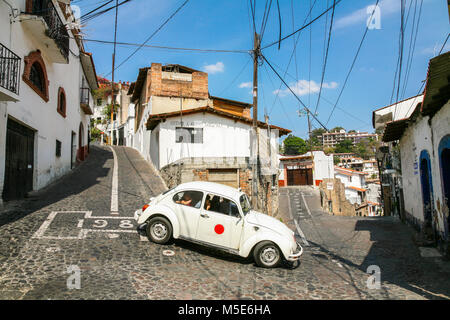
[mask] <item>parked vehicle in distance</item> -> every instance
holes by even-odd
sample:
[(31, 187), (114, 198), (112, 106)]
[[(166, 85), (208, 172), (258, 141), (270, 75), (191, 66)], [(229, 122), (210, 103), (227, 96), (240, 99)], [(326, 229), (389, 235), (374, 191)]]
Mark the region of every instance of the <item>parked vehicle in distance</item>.
[(298, 261), (303, 252), (303, 248), (295, 240), (294, 232), (279, 220), (262, 213), (252, 210), (248, 196), (240, 190), (221, 184), (198, 181), (181, 184), (151, 199), (143, 208), (136, 211), (134, 216), (140, 228), (145, 230), (149, 239), (153, 242), (160, 244), (165, 244), (172, 238), (185, 240), (219, 249), (243, 257), (248, 257), (252, 254), (257, 266), (269, 268), (278, 266), (283, 259), (291, 263)]

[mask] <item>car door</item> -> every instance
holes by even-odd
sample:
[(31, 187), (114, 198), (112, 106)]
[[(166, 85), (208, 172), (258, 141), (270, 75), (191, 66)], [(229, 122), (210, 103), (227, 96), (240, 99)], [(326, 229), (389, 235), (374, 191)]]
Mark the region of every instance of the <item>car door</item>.
[(180, 235), (188, 238), (195, 239), (197, 228), (198, 223), (201, 211), (202, 202), (203, 202), (204, 193), (200, 191), (190, 190), (184, 190), (176, 193), (172, 198), (173, 206), (179, 222), (180, 228)]
[(231, 249), (238, 249), (243, 228), (243, 222), (238, 205), (233, 200), (212, 193), (206, 195), (203, 207), (202, 206), (200, 217), (198, 221), (198, 225), (196, 239), (202, 241), (207, 242), (214, 245)]

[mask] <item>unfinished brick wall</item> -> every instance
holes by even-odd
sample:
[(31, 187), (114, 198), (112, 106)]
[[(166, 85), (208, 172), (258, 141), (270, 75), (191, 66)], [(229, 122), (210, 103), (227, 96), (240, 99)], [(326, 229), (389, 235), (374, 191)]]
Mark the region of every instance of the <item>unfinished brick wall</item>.
[[(319, 187), (321, 191), (322, 199), (322, 208), (329, 212), (330, 214), (341, 216), (356, 216), (355, 206), (348, 201), (345, 196), (345, 185), (338, 179), (325, 179), (320, 183)], [(333, 183), (333, 189), (328, 191), (327, 187), (327, 183)], [(330, 213), (329, 200), (332, 202), (332, 208)]]
[(165, 79), (162, 78), (162, 64), (158, 63), (152, 63), (150, 71), (147, 77), (147, 91), (149, 95), (168, 97), (179, 97), (181, 96), (186, 98), (201, 99), (209, 99), (208, 84), (208, 74), (203, 72), (192, 72), (192, 81)]

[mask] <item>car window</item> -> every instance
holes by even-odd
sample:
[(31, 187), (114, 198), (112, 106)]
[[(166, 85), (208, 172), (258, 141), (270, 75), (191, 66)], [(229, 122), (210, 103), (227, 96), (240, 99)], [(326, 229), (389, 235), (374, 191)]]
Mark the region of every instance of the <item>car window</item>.
[(215, 212), (235, 217), (240, 217), (239, 210), (237, 204), (233, 201), (223, 197), (217, 195), (209, 194), (208, 194), (205, 201), (204, 208), (206, 210)]
[(186, 191), (182, 191), (175, 194), (173, 198), (173, 201), (178, 204), (193, 207), (199, 209), (201, 206), (202, 201), (203, 197), (203, 192), (199, 191), (195, 191), (187, 190)]

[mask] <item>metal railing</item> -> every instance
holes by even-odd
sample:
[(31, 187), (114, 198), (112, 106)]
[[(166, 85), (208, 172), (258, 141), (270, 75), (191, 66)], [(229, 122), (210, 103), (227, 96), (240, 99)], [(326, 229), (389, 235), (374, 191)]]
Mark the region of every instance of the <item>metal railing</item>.
[(69, 50), (69, 35), (66, 28), (57, 11), (52, 1), (50, 0), (33, 0), (32, 12), (27, 12), (30, 14), (41, 16), (47, 24), (48, 26), (47, 36), (53, 39), (57, 44), (62, 54), (66, 60), (68, 60)]
[(89, 101), (90, 97), (90, 88), (80, 88), (80, 103), (86, 105), (90, 105)]
[(19, 78), (20, 64), (21, 60), (19, 56), (15, 54), (10, 50), (0, 43), (0, 86), (18, 95), (19, 93)]

